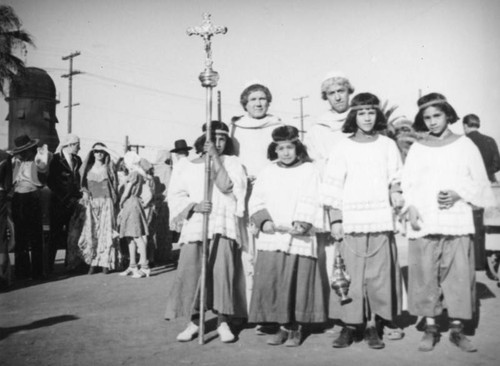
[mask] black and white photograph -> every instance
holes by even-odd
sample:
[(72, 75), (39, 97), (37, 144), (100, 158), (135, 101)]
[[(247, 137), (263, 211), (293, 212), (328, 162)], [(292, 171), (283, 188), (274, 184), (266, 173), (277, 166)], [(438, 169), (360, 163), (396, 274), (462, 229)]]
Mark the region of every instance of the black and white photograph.
[(500, 361), (500, 129), (496, 112), (500, 102), (500, 3), (496, 0), (53, 0), (1, 0), (0, 15), (0, 366), (117, 365), (291, 365), (458, 365), (497, 365)]

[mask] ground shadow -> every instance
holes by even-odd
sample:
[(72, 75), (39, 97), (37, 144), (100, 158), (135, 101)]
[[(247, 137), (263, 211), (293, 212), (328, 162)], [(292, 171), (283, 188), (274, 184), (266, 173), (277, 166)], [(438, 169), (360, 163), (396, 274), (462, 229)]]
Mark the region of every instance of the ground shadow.
[(0, 341), (8, 337), (12, 334), (22, 331), (24, 331), (46, 327), (54, 325), (60, 323), (80, 319), (76, 316), (72, 315), (59, 315), (61, 316), (56, 316), (44, 319), (38, 320), (28, 324), (19, 326), (0, 328)]
[(206, 320), (205, 321), (205, 325), (204, 334), (205, 332), (204, 343), (206, 344), (211, 342), (215, 339), (218, 338), (218, 333), (214, 332), (217, 328), (217, 317), (213, 317), (213, 318)]
[(162, 265), (155, 266), (153, 270), (152, 271), (151, 276), (156, 276), (173, 271), (177, 269), (177, 262), (169, 262), (169, 263)]
[(481, 282), (476, 282), (476, 289), (477, 299), (482, 300), (494, 298), (496, 297), (494, 293), (490, 290), (488, 286)]
[(71, 277), (86, 275), (88, 272), (88, 266), (83, 266), (77, 269), (67, 270), (64, 264), (64, 259), (60, 259), (55, 262), (54, 266), (54, 270), (51, 274), (46, 276), (42, 279), (32, 279), (26, 278), (18, 279), (14, 279), (10, 286), (3, 291), (6, 292), (10, 292), (29, 287), (39, 285), (45, 283), (58, 281), (67, 279)]

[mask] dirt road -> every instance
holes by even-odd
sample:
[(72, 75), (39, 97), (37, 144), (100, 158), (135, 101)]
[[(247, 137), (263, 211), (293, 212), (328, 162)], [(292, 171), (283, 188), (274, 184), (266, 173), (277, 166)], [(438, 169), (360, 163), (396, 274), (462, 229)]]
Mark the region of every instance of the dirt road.
[(480, 308), (479, 328), (471, 339), (478, 348), (478, 353), (468, 354), (460, 351), (449, 342), (447, 332), (443, 333), (441, 340), (433, 352), (426, 353), (418, 352), (417, 346), (422, 334), (411, 323), (405, 329), (406, 335), (404, 339), (397, 341), (386, 340), (386, 347), (382, 350), (371, 350), (362, 342), (345, 349), (332, 349), (331, 342), (338, 334), (339, 328), (335, 326), (331, 332), (310, 334), (300, 347), (269, 346), (265, 344), (266, 337), (255, 335), (254, 329), (243, 329), (235, 343), (223, 345), (218, 338), (213, 321), (209, 323), (205, 346), (194, 341), (189, 343), (177, 343), (174, 337), (186, 326), (186, 319), (166, 322), (163, 318), (166, 298), (175, 274), (175, 267), (163, 266), (154, 269), (150, 278), (136, 279), (120, 277), (116, 273), (108, 274), (82, 275), (70, 277), (61, 275), (47, 282), (18, 282), (10, 292), (0, 294), (0, 365), (173, 365), (288, 365), (343, 365), (398, 365), (500, 365), (500, 289), (481, 272), (477, 273)]

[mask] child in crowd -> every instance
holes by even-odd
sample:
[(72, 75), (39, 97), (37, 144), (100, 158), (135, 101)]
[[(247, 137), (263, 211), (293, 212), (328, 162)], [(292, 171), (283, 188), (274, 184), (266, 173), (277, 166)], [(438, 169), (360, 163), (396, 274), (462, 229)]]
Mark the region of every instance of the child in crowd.
[(380, 324), (382, 319), (390, 322), (400, 312), (401, 302), (401, 293), (400, 270), (398, 262), (394, 237), (394, 209), (402, 208), (403, 204), (398, 178), (402, 164), (400, 154), (394, 141), (378, 132), (386, 129), (386, 120), (380, 109), (379, 100), (375, 95), (368, 93), (360, 93), (352, 99), (350, 110), (343, 128), (343, 133), (351, 133), (350, 137), (340, 141), (331, 152), (325, 171), (322, 186), (322, 200), (329, 213), (331, 228), (331, 234), (338, 243), (337, 247), (344, 259), (347, 273), (351, 276), (349, 292), (352, 302), (342, 305), (335, 295), (330, 302), (330, 317), (341, 321), (345, 324), (338, 338), (334, 340), (333, 347), (342, 348), (350, 346), (364, 328), (364, 338), (370, 348), (380, 349), (385, 346), (379, 335), (381, 333)]
[(483, 163), (477, 147), (465, 136), (455, 135), (448, 126), (458, 120), (457, 113), (442, 94), (432, 93), (419, 98), (418, 103), (419, 111), (415, 118), (414, 127), (416, 131), (428, 131), (427, 137), (413, 144), (409, 151), (403, 172), (402, 183), (410, 224), (407, 235), (409, 239), (409, 274), (408, 305), (410, 314), (426, 317), (425, 331), (418, 350), (431, 351), (439, 339), (439, 331), (434, 318), (441, 315), (445, 306), (451, 321), (449, 337), (451, 342), (464, 351), (472, 352), (477, 350), (463, 332), (463, 321), (472, 319), (475, 308), (475, 280), (474, 255), (471, 236), (474, 232), (472, 205), (482, 207), (494, 204), (494, 199)]
[[(146, 174), (140, 165), (141, 159), (135, 152), (129, 151), (124, 155), (124, 161), (129, 171), (124, 189), (120, 201), (121, 210), (118, 217), (118, 222), (120, 238), (124, 238), (128, 243), (129, 253), (130, 259), (128, 268), (119, 274), (122, 276), (127, 276), (131, 274), (133, 278), (149, 277), (151, 271), (149, 267), (147, 255), (147, 246), (148, 224), (144, 209), (148, 204), (147, 197), (152, 198), (152, 193), (146, 194), (142, 191), (149, 187), (146, 181)], [(137, 251), (140, 257), (139, 269), (136, 260)]]
[[(191, 341), (198, 333), (200, 317), (200, 280), (202, 257), (203, 218), (205, 213), (209, 213), (208, 233), (209, 247), (206, 281), (206, 309), (211, 309), (217, 314), (218, 324), (217, 331), (222, 342), (227, 343), (235, 341), (235, 337), (230, 327), (230, 323), (233, 318), (247, 318), (247, 310), (244, 277), (241, 256), (241, 248), (245, 241), (243, 219), (247, 177), (237, 157), (233, 156), (233, 146), (227, 125), (218, 121), (211, 121), (211, 141), (206, 141), (205, 133), (195, 143), (196, 152), (202, 156), (191, 161), (187, 160), (182, 164), (174, 168), (170, 182), (168, 197), (172, 224), (182, 220), (182, 228), (179, 240), (181, 248), (176, 278), (168, 298), (165, 318), (189, 317), (190, 321), (186, 329), (176, 336), (179, 342)], [(205, 158), (203, 154), (209, 154), (212, 162), (210, 185), (211, 199), (205, 202), (204, 193)]]
[(256, 241), (256, 247), (258, 252), (255, 268), (253, 293), (251, 298), (249, 322), (261, 324), (266, 323), (280, 323), (278, 331), (266, 342), (270, 345), (299, 346), (302, 338), (301, 323), (321, 323), (327, 320), (328, 283), (325, 266), (318, 260), (318, 246), (323, 244), (316, 242), (315, 229), (322, 226), (322, 212), (317, 195), (319, 187), (319, 176), (310, 160), (305, 147), (299, 139), (298, 130), (292, 126), (282, 126), (273, 130), (272, 135), (273, 140), (268, 149), (268, 159), (278, 161), (263, 169), (257, 177), (249, 204), (251, 220), (259, 230)]

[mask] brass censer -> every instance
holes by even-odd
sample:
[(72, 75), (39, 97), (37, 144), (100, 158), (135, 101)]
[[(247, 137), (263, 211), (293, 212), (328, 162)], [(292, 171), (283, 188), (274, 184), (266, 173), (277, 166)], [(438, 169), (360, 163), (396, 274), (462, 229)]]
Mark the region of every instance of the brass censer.
[(330, 286), (336, 293), (340, 297), (340, 301), (341, 305), (349, 304), (352, 300), (348, 295), (349, 288), (351, 281), (349, 274), (347, 273), (343, 258), (337, 247), (337, 253), (335, 257), (334, 262), (332, 277)]

